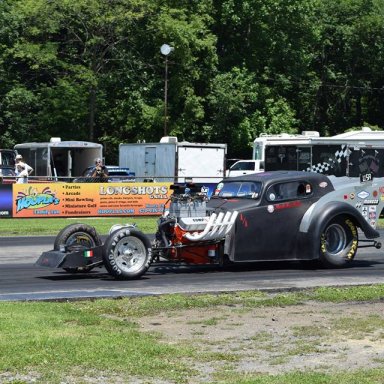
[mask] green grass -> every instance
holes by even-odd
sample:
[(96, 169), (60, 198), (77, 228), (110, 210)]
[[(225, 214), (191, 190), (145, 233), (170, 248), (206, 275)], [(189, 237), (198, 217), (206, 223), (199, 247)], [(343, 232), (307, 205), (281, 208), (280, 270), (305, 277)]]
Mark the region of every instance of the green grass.
[[(84, 376), (95, 378), (103, 377), (105, 382), (130, 382), (127, 378), (142, 378), (144, 383), (163, 381), (171, 383), (191, 383), (198, 374), (194, 367), (198, 363), (227, 361), (214, 370), (212, 383), (234, 383), (238, 384), (259, 383), (271, 384), (278, 383), (381, 383), (384, 376), (384, 369), (330, 374), (309, 372), (297, 372), (272, 376), (264, 374), (250, 375), (232, 371), (229, 364), (239, 357), (235, 354), (210, 353), (198, 350), (192, 344), (165, 342), (155, 333), (141, 332), (137, 322), (139, 318), (166, 313), (170, 315), (181, 310), (210, 308), (217, 311), (212, 327), (220, 317), (220, 307), (230, 311), (239, 308), (262, 308), (266, 306), (285, 306), (313, 301), (320, 291), (321, 301), (339, 302), (355, 301), (357, 287), (350, 288), (321, 290), (317, 289), (270, 296), (257, 291), (208, 295), (169, 295), (125, 298), (116, 300), (108, 299), (60, 303), (54, 302), (0, 302), (0, 382), (4, 382), (1, 375), (32, 375), (36, 383), (86, 382)], [(360, 287), (359, 301), (370, 301), (380, 293), (384, 296), (384, 285)], [(313, 350), (314, 346), (308, 343), (296, 346), (302, 351)], [(374, 326), (383, 327), (382, 320), (370, 317), (367, 321), (374, 322)], [(14, 379), (11, 384), (32, 382)], [(369, 324), (362, 322), (361, 328)], [(265, 335), (259, 335), (264, 342)], [(338, 324), (342, 329), (346, 324)], [(298, 327), (295, 332), (301, 333)]]
[(226, 384), (299, 384), (377, 384), (383, 384), (383, 378), (384, 370), (380, 369), (372, 369), (370, 370), (366, 370), (329, 374), (314, 372), (294, 372), (285, 374), (275, 375), (256, 374), (254, 375), (242, 375), (235, 371), (231, 371), (218, 375), (217, 375), (215, 383)]
[(384, 295), (383, 285), (377, 285), (360, 286), (352, 287), (346, 287), (336, 288), (324, 287), (316, 289), (313, 293), (313, 299), (320, 301), (332, 302), (355, 301), (375, 301), (383, 299)]
[(42, 219), (26, 218), (4, 218), (0, 219), (0, 236), (32, 236), (55, 235), (63, 228), (68, 225), (75, 223), (83, 223), (91, 225), (95, 227), (99, 234), (107, 234), (111, 226), (115, 224), (136, 224), (141, 231), (145, 233), (155, 233), (156, 231), (158, 217), (146, 217), (116, 217), (90, 218), (86, 217), (74, 218), (46, 218)]
[(124, 376), (133, 375), (150, 377), (154, 376), (183, 382), (183, 377), (193, 374), (193, 370), (185, 363), (180, 362), (181, 357), (192, 358), (194, 353), (192, 348), (168, 345), (157, 342), (154, 336), (140, 333), (133, 321), (107, 316), (108, 313), (98, 314), (88, 312), (74, 304), (52, 303), (31, 303), (25, 304), (1, 303), (0, 326), (2, 331), (0, 335), (0, 371), (22, 372), (37, 371), (41, 376), (39, 382), (60, 382), (64, 375), (76, 376), (87, 373), (92, 376), (92, 371), (102, 371), (107, 375), (113, 372)]
[[(345, 317), (339, 319), (334, 325), (335, 329), (343, 332), (343, 334), (347, 335), (352, 338), (361, 339), (368, 336), (370, 337), (374, 335), (377, 338), (384, 338), (383, 332), (384, 328), (384, 319), (380, 316), (376, 315), (372, 315), (365, 318)], [(374, 334), (379, 330), (378, 334)]]

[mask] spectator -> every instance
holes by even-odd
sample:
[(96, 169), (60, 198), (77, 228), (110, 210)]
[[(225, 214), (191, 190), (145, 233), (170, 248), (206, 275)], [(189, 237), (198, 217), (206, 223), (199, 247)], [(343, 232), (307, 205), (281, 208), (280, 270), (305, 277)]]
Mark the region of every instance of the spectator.
[(91, 176), (95, 182), (108, 182), (108, 178), (109, 174), (107, 169), (105, 165), (103, 165), (102, 160), (99, 158), (98, 157), (95, 161), (95, 168), (91, 175)]
[(16, 183), (28, 183), (28, 176), (33, 172), (33, 168), (23, 161), (23, 159), (22, 155), (18, 154), (15, 159), (16, 162), (15, 167), (16, 179)]

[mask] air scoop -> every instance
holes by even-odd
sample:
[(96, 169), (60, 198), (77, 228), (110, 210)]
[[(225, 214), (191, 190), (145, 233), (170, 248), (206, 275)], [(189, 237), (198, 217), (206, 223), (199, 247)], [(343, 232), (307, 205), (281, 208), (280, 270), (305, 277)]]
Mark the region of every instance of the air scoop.
[[(205, 226), (201, 231), (197, 232), (187, 232), (182, 236), (190, 241), (194, 241), (217, 240), (224, 238), (229, 232), (232, 228), (236, 220), (238, 214), (237, 210), (232, 212), (229, 211), (224, 214), (222, 211), (218, 214), (214, 213), (209, 217), (207, 222)], [(178, 224), (182, 226), (182, 222)]]

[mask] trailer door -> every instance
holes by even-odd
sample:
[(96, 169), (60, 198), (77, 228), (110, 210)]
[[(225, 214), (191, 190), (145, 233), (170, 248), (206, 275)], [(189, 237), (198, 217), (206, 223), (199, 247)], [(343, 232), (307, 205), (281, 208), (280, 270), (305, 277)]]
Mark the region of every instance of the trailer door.
[(225, 148), (221, 147), (211, 147), (189, 146), (178, 146), (178, 161), (177, 170), (178, 182), (184, 182), (186, 178), (192, 178), (194, 182), (202, 183), (207, 182), (219, 182), (224, 176)]
[(144, 176), (147, 178), (153, 178), (155, 177), (156, 163), (156, 147), (152, 146), (146, 146), (145, 149), (145, 163)]

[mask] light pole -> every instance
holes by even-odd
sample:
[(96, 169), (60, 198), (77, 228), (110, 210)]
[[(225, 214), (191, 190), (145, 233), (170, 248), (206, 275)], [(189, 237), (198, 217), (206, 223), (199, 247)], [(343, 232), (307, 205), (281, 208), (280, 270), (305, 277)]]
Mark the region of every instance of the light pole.
[(167, 114), (168, 84), (168, 55), (173, 51), (171, 50), (175, 49), (167, 44), (163, 44), (160, 49), (161, 53), (165, 56), (165, 77), (164, 98), (164, 136), (167, 136)]

